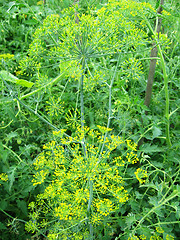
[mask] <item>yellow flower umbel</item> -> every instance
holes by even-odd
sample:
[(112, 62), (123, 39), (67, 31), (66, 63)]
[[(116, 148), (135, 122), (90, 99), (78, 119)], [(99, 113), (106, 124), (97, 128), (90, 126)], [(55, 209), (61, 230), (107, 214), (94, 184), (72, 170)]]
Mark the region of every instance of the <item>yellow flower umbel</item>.
[(147, 173), (148, 172), (140, 168), (138, 168), (135, 173), (136, 177), (140, 184), (146, 183), (145, 182), (147, 177), (148, 177)]
[(5, 54), (0, 54), (0, 62), (3, 58), (5, 60), (14, 59), (14, 55), (12, 54), (7, 53)]
[(4, 181), (8, 181), (8, 175), (5, 173), (1, 173), (0, 176), (0, 184), (1, 186), (1, 181), (4, 182)]
[[(61, 12), (61, 17), (57, 14), (48, 15), (41, 26), (34, 32), (34, 39), (30, 46), (28, 57), (24, 58), (20, 63), (20, 73), (29, 75), (33, 73), (37, 75), (37, 72), (44, 68), (44, 58), (48, 59), (50, 66), (53, 64), (59, 65), (60, 70), (64, 77), (69, 78), (69, 80), (79, 80), (81, 74), (82, 68), (80, 61), (82, 57), (82, 52), (86, 54), (86, 59), (94, 59), (103, 55), (107, 55), (110, 57), (119, 52), (123, 52), (132, 48), (133, 51), (149, 42), (147, 33), (132, 20), (133, 17), (142, 16), (142, 20), (140, 20), (139, 25), (143, 25), (143, 16), (155, 12), (151, 5), (146, 3), (137, 3), (133, 1), (115, 0), (117, 1), (110, 1), (106, 6), (98, 10), (93, 10), (86, 14), (78, 14), (79, 23), (77, 24), (75, 20), (76, 16), (74, 7), (67, 8)], [(103, 70), (99, 68), (91, 60), (91, 72), (88, 68), (84, 78), (84, 89), (89, 91), (99, 84), (103, 84), (105, 76)], [(128, 62), (131, 62), (129, 66), (133, 69), (133, 73), (139, 72), (140, 73), (135, 74), (135, 80), (139, 79), (141, 73), (142, 67), (140, 63), (137, 59), (131, 58)], [(129, 77), (129, 72), (125, 72), (128, 78), (132, 78), (133, 74)], [(77, 43), (77, 42), (81, 43), (81, 48)]]
[[(38, 195), (36, 203), (31, 204), (30, 208), (32, 208), (31, 219), (26, 226), (26, 229), (31, 231), (36, 230), (37, 226), (41, 228), (47, 226), (39, 223), (40, 219), (46, 218), (49, 231), (49, 235), (48, 239), (66, 239), (67, 236), (73, 236), (73, 239), (83, 239), (85, 233), (87, 233), (87, 222), (95, 226), (100, 224), (105, 220), (110, 221), (112, 214), (118, 211), (121, 205), (128, 201), (128, 193), (124, 186), (124, 182), (121, 173), (128, 164), (134, 164), (134, 157), (138, 160), (136, 154), (127, 159), (126, 154), (132, 154), (136, 149), (135, 144), (128, 142), (128, 146), (120, 137), (112, 135), (105, 139), (103, 134), (112, 130), (99, 126), (100, 131), (94, 130), (87, 127), (83, 130), (77, 126), (77, 132), (74, 133), (74, 138), (63, 136), (65, 129), (59, 132), (55, 131), (53, 132), (55, 140), (48, 143), (43, 147), (44, 151), (39, 154), (34, 163), (35, 175), (34, 173), (33, 185), (43, 185), (44, 192)], [(123, 156), (111, 154), (116, 150), (120, 151), (122, 145), (126, 145), (127, 152)], [(81, 234), (76, 226), (81, 226)], [(92, 184), (93, 191), (90, 190)], [(34, 221), (37, 224), (34, 226)], [(85, 140), (85, 146), (83, 145)]]

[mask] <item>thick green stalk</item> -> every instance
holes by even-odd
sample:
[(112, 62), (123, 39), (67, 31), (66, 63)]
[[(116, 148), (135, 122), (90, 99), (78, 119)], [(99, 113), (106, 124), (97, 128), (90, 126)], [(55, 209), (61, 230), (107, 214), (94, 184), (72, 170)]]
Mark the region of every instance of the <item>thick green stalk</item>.
[[(84, 118), (84, 93), (83, 88), (84, 82), (85, 64), (85, 58), (83, 55), (82, 62), (82, 72), (80, 80), (80, 96), (81, 114), (81, 127), (82, 133), (84, 130), (84, 123), (85, 125)], [(93, 199), (93, 181), (90, 179), (88, 180), (89, 184), (89, 198), (87, 210), (87, 215), (90, 216), (90, 212)], [(93, 227), (91, 223), (89, 223), (89, 239), (93, 239)], [(83, 138), (82, 145), (84, 153), (85, 159), (87, 155), (86, 153), (85, 138)], [(88, 162), (88, 159), (87, 160)]]
[[(155, 73), (156, 65), (158, 50), (157, 46), (156, 41), (153, 41), (153, 48), (151, 49), (150, 62), (148, 77), (146, 89), (145, 96), (144, 106), (145, 104), (148, 108), (149, 107), (151, 100), (152, 91), (154, 79)], [(157, 10), (157, 14), (158, 14), (154, 23), (155, 27), (155, 29), (152, 34), (157, 33), (158, 35), (158, 37), (161, 30), (162, 20), (162, 18), (158, 16), (160, 16), (162, 12), (162, 5), (164, 4), (164, 0), (160, 0), (160, 4)], [(138, 149), (143, 144), (144, 140), (142, 137), (138, 143)], [(142, 126), (143, 124), (143, 119), (141, 118)], [(147, 111), (145, 111), (146, 116), (147, 115)]]
[[(90, 212), (93, 199), (93, 182), (90, 178), (89, 181), (89, 194), (90, 194), (88, 203), (88, 207), (87, 212), (88, 212), (88, 216), (90, 216)], [(91, 223), (89, 223), (89, 230), (90, 240), (93, 240), (93, 227)]]
[(169, 99), (168, 82), (168, 75), (167, 75), (165, 62), (161, 48), (159, 44), (157, 46), (160, 56), (160, 59), (163, 72), (164, 83), (165, 91), (165, 97), (166, 101), (165, 112), (166, 122), (167, 120), (166, 127), (166, 141), (169, 147), (171, 147), (170, 134), (169, 125), (170, 127), (169, 116)]
[(83, 56), (82, 63), (82, 72), (80, 80), (80, 99), (81, 103), (80, 101), (81, 105), (81, 128), (83, 132), (84, 130), (84, 101), (83, 86), (84, 80), (85, 64), (85, 60)]
[(153, 31), (152, 27), (147, 19), (148, 18), (144, 18), (147, 24), (147, 25), (154, 36), (153, 36), (157, 46), (158, 51), (160, 55), (160, 60), (162, 68), (164, 81), (165, 92), (165, 96), (166, 104), (165, 109), (166, 125), (166, 141), (168, 146), (171, 147), (170, 134), (169, 125), (170, 127), (169, 116), (169, 100), (168, 83), (168, 76), (166, 70), (165, 60), (164, 59), (162, 50), (159, 43), (158, 37), (157, 37), (155, 32)]

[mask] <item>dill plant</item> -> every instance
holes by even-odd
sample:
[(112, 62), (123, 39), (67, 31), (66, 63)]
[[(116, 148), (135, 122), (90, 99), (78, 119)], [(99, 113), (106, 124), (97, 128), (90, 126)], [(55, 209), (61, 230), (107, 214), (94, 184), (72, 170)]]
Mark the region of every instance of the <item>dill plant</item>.
[[(45, 150), (37, 157), (34, 164), (36, 173), (33, 180), (34, 186), (44, 184), (44, 193), (38, 194), (36, 203), (32, 202), (29, 206), (33, 212), (30, 215), (31, 220), (26, 224), (26, 229), (33, 232), (43, 228), (48, 229), (48, 239), (65, 239), (69, 238), (78, 239), (92, 239), (97, 236), (96, 226), (104, 224), (111, 223), (111, 218), (128, 199), (128, 193), (124, 186), (124, 178), (121, 176), (129, 164), (135, 164), (138, 160), (136, 150), (136, 144), (123, 140), (118, 136), (111, 135), (108, 133), (111, 122), (112, 114), (112, 89), (119, 67), (121, 59), (121, 55), (125, 55), (127, 51), (132, 50), (134, 53), (138, 47), (144, 46), (147, 38), (146, 32), (136, 26), (131, 20), (128, 15), (130, 5), (121, 1), (111, 1), (107, 6), (87, 14), (78, 14), (78, 24), (76, 23), (74, 8), (70, 8), (62, 13), (63, 17), (56, 15), (49, 15), (43, 24), (34, 34), (34, 40), (30, 46), (29, 55), (20, 63), (20, 74), (28, 74), (28, 67), (30, 66), (32, 76), (39, 76), (43, 71), (43, 66), (46, 61), (50, 64), (59, 65), (61, 72), (67, 81), (77, 80), (80, 92), (81, 126), (78, 126), (72, 137), (62, 138), (63, 132), (54, 132), (55, 135), (61, 134), (59, 141), (52, 141), (43, 147)], [(85, 126), (84, 97), (84, 90), (88, 91), (93, 89), (98, 83), (102, 86), (108, 86), (109, 90), (109, 103), (107, 127), (98, 126), (101, 133)], [(94, 67), (100, 58), (109, 59), (115, 56), (119, 56), (115, 66), (113, 76), (105, 76), (103, 69)], [(128, 65), (134, 64), (133, 71), (140, 71), (139, 62), (131, 60)], [(147, 176), (143, 171), (139, 170), (136, 174), (141, 181), (140, 171), (145, 179)], [(52, 106), (52, 100), (47, 109), (52, 112), (57, 108)], [(125, 145), (123, 149), (127, 149), (123, 155), (119, 149), (121, 144)], [(137, 10), (144, 14), (144, 4), (140, 4), (141, 8)], [(132, 2), (131, 13), (134, 17), (134, 2)], [(147, 3), (147, 8), (151, 11), (150, 7)], [(58, 97), (57, 103), (61, 101)], [(117, 151), (116, 155), (113, 151)]]

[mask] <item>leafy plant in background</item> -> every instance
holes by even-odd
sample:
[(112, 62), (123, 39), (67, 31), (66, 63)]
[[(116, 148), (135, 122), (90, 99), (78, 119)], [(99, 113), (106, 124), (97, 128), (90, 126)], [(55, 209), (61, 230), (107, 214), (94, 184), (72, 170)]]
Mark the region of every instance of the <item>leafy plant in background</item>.
[(43, 13), (41, 8), (39, 7), (32, 6), (32, 10), (31, 11), (29, 7), (28, 9), (24, 3), (23, 5), (23, 1), (15, 1), (17, 2), (11, 1), (4, 1), (3, 4), (0, 9), (1, 19), (1, 25), (0, 32), (1, 30), (0, 44), (1, 50), (5, 53), (9, 53), (9, 51), (14, 54), (20, 53), (21, 51), (21, 55), (24, 51), (26, 51), (29, 46), (29, 44), (32, 40), (32, 35), (34, 31), (34, 26), (38, 26), (38, 21), (36, 20), (32, 11), (35, 11), (35, 14), (38, 14), (38, 16), (41, 20), (43, 17)]
[[(12, 97), (9, 98), (4, 86), (3, 82), (1, 82), (0, 90), (1, 94), (0, 135), (0, 155), (1, 163), (0, 168), (1, 176), (1, 180), (5, 180), (4, 176), (8, 176), (6, 182), (2, 181), (0, 197), (1, 218), (0, 227), (1, 235), (2, 239), (24, 239), (31, 235), (28, 235), (24, 230), (24, 224), (27, 219), (27, 206), (34, 188), (30, 183), (31, 181), (31, 164), (33, 155), (39, 149), (37, 142), (42, 141), (42, 135), (37, 138), (36, 132), (39, 125), (36, 121), (37, 119), (27, 117), (27, 113), (22, 110), (19, 104), (12, 102)], [(39, 22), (34, 18), (37, 13), (39, 20), (42, 20), (44, 16), (42, 6), (28, 6), (22, 1), (4, 1), (0, 3), (0, 12), (1, 24), (0, 29), (1, 33), (0, 40), (0, 47), (1, 51), (0, 56), (0, 65), (1, 75), (4, 71), (3, 77), (7, 80), (11, 81), (12, 85), (16, 86), (16, 90), (19, 92), (27, 87), (25, 79), (25, 85), (18, 85), (19, 80), (15, 75), (17, 65), (24, 53), (28, 48), (29, 44), (32, 40), (32, 35)], [(4, 103), (8, 99), (10, 100), (10, 104)]]

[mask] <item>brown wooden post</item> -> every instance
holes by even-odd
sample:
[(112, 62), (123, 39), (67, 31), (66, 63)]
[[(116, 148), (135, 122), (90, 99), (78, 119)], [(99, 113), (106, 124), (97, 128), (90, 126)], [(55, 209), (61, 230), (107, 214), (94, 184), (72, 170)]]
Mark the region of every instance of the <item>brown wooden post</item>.
[[(153, 48), (152, 48), (150, 57), (154, 59), (152, 59), (150, 60), (150, 64), (148, 78), (146, 89), (145, 100), (144, 104), (148, 107), (149, 107), (151, 99), (152, 92), (152, 88), (154, 79), (156, 64), (157, 59), (156, 61), (158, 51), (156, 45), (155, 41), (153, 44)], [(156, 33), (158, 33), (158, 37), (161, 29), (162, 21), (162, 20), (159, 16), (156, 23), (156, 19), (155, 22)], [(160, 3), (160, 5), (157, 11), (158, 14), (161, 14), (162, 12), (162, 5), (164, 4), (164, 0), (161, 0)]]

